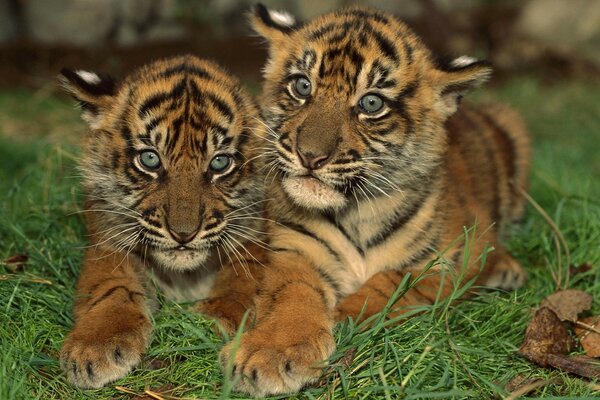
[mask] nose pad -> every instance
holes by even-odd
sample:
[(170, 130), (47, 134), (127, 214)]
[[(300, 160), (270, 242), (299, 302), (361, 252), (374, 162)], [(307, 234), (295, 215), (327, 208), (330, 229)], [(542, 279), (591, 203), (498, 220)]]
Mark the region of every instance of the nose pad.
[(173, 229), (169, 227), (168, 229), (171, 235), (176, 241), (182, 245), (183, 245), (192, 241), (197, 234), (199, 230), (199, 228), (192, 231), (186, 231), (182, 230), (178, 231)]
[(303, 166), (308, 169), (313, 170), (319, 169), (323, 167), (327, 162), (330, 159), (331, 153), (327, 154), (316, 154), (310, 151), (306, 151), (304, 152), (299, 148), (297, 152)]

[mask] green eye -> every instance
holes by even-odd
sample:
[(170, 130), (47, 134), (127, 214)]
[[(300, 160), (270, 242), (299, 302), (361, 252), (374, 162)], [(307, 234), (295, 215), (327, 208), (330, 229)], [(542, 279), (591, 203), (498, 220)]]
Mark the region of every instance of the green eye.
[(149, 151), (144, 151), (139, 154), (139, 160), (142, 165), (148, 169), (153, 170), (155, 170), (159, 168), (161, 164), (160, 158), (156, 152), (147, 150)]
[(210, 170), (213, 172), (217, 173), (221, 173), (223, 172), (230, 166), (231, 162), (231, 157), (227, 155), (217, 155), (211, 160), (210, 165)]
[(369, 94), (364, 96), (360, 99), (358, 104), (363, 111), (367, 113), (375, 113), (383, 108), (384, 102), (382, 98), (373, 94)]
[(299, 97), (306, 97), (310, 96), (312, 87), (311, 83), (308, 79), (304, 77), (299, 77), (294, 83), (294, 89), (296, 93)]

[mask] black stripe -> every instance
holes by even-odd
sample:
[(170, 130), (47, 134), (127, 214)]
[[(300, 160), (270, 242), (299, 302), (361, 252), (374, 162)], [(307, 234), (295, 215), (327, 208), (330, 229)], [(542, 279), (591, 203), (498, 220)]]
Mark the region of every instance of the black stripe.
[(371, 33), (377, 42), (378, 46), (385, 56), (391, 59), (395, 62), (399, 62), (399, 57), (395, 48), (392, 42), (383, 36), (380, 32), (376, 30), (372, 30)]
[(144, 220), (147, 224), (156, 228), (162, 229), (161, 228), (163, 227), (161, 223), (151, 219), (145, 218)]
[(125, 286), (121, 285), (113, 287), (112, 288), (108, 290), (98, 298), (90, 305), (90, 309), (111, 296), (118, 290), (121, 289), (125, 290), (128, 294), (129, 301), (133, 301), (133, 297), (136, 296), (140, 296), (144, 297), (144, 294), (140, 292), (130, 290), (130, 289)]
[(398, 266), (394, 267), (394, 269), (402, 269), (406, 268), (410, 266), (415, 266), (420, 263), (424, 261), (429, 257), (436, 252), (436, 248), (437, 242), (433, 242), (429, 245), (412, 254), (408, 259), (404, 259)]
[[(316, 62), (316, 53), (314, 50), (310, 49), (309, 50), (305, 50), (302, 56), (301, 62), (301, 66), (306, 70), (309, 71), (312, 69)], [(307, 61), (310, 59), (310, 62)]]
[(313, 40), (319, 39), (331, 32), (335, 29), (339, 27), (339, 25), (335, 23), (329, 23), (327, 24), (322, 26), (318, 29), (314, 31), (309, 35), (308, 40), (312, 41)]
[(144, 235), (147, 236), (153, 236), (159, 238), (164, 238), (164, 236), (157, 231), (154, 231), (148, 228), (149, 227), (144, 227)]
[(371, 19), (386, 25), (390, 23), (389, 19), (379, 13), (375, 12), (371, 12), (363, 10), (357, 9), (353, 9), (351, 10), (347, 10), (342, 13), (342, 15), (347, 15), (355, 17), (358, 19)]
[(386, 293), (382, 290), (378, 288), (373, 286), (369, 286), (369, 288), (381, 297), (385, 299), (389, 299), (391, 296), (391, 294)]
[(316, 268), (316, 270), (319, 274), (324, 282), (325, 283), (330, 286), (335, 293), (338, 298), (341, 294), (341, 290), (339, 285), (338, 282), (336, 282), (334, 278), (325, 271), (320, 268)]
[(191, 65), (184, 62), (184, 63), (171, 67), (159, 73), (157, 77), (165, 78), (169, 78), (175, 75), (182, 74), (187, 75), (191, 75), (209, 80), (213, 78), (207, 71), (195, 65)]
[(365, 253), (361, 246), (356, 242), (346, 230), (342, 224), (338, 223), (338, 222), (332, 214), (329, 213), (325, 214), (325, 215), (328, 221), (339, 230), (339, 231), (355, 248), (360, 255), (364, 257)]
[(356, 67), (356, 71), (355, 71), (351, 81), (351, 90), (354, 91), (357, 86), (357, 81), (360, 74), (362, 70), (364, 62), (364, 57), (353, 48), (349, 50), (350, 52), (350, 57), (352, 65)]
[[(407, 258), (403, 259), (399, 265), (394, 267), (394, 269), (402, 269), (422, 262), (436, 252), (440, 244), (442, 232), (438, 228), (431, 238), (428, 239), (427, 243), (418, 250), (414, 252)], [(407, 249), (421, 241), (427, 234), (437, 220), (436, 216), (434, 215), (423, 228), (419, 234), (414, 237), (406, 247)]]
[(145, 124), (145, 132), (149, 134), (151, 131), (155, 129), (158, 125), (159, 124), (167, 118), (163, 115), (159, 116), (154, 117), (149, 121)]
[[(279, 136), (279, 142), (282, 147), (287, 151), (291, 153), (292, 153), (291, 142), (289, 132), (281, 132)], [(302, 127), (298, 128), (301, 129), (301, 128)]]
[(154, 94), (144, 101), (138, 110), (138, 114), (140, 118), (143, 118), (148, 111), (158, 107), (169, 100), (175, 103), (179, 99), (181, 98), (184, 92), (186, 87), (186, 82), (184, 78), (176, 84), (170, 92), (163, 92)]
[(424, 192), (424, 194), (416, 199), (410, 207), (404, 210), (404, 212), (397, 214), (394, 219), (390, 223), (374, 236), (369, 239), (366, 244), (367, 248), (375, 247), (384, 242), (397, 231), (401, 229), (415, 217), (430, 197), (430, 188)]
[(166, 144), (166, 154), (173, 154), (176, 147), (179, 141), (181, 134), (181, 128), (183, 124), (183, 118), (180, 116), (174, 120), (168, 130), (168, 134), (169, 140)]
[(342, 24), (343, 25), (338, 26), (338, 32), (334, 35), (330, 36), (326, 39), (328, 43), (329, 46), (336, 45), (340, 43), (343, 40), (348, 38), (348, 34), (347, 32), (351, 31), (353, 23), (347, 21)]
[[(466, 119), (473, 129), (473, 133), (475, 133), (474, 138), (479, 141), (484, 151), (484, 159), (489, 160), (484, 164), (487, 168), (487, 172), (491, 178), (491, 182), (498, 182), (498, 172), (495, 166), (495, 153), (488, 138), (483, 135), (483, 132), (480, 132), (481, 126), (477, 126), (471, 118), (466, 118)], [(499, 222), (500, 218), (500, 194), (496, 187), (494, 193), (492, 215), (492, 222)], [(483, 190), (482, 196), (485, 200), (485, 195), (489, 192), (489, 188), (482, 188)], [(482, 170), (480, 173), (484, 173)]]
[(413, 55), (414, 51), (413, 47), (406, 41), (403, 41), (404, 51), (407, 60), (407, 64), (410, 65), (413, 63), (414, 59)]
[(158, 107), (170, 99), (170, 95), (167, 93), (159, 93), (150, 97), (143, 102), (138, 111), (138, 117), (143, 118), (147, 112), (151, 109), (157, 108)]
[(405, 85), (401, 91), (398, 95), (396, 99), (398, 100), (402, 98), (403, 99), (405, 99), (413, 97), (419, 87), (419, 82), (416, 80)]
[(309, 237), (316, 241), (320, 244), (327, 249), (327, 250), (336, 261), (340, 262), (340, 258), (337, 252), (323, 239), (314, 233), (310, 231), (302, 225), (287, 221), (280, 221), (280, 225), (281, 225), (301, 234)]
[(231, 107), (228, 106), (224, 101), (213, 94), (208, 94), (207, 92), (206, 97), (212, 102), (214, 106), (215, 105), (223, 116), (230, 122), (233, 120), (234, 114)]

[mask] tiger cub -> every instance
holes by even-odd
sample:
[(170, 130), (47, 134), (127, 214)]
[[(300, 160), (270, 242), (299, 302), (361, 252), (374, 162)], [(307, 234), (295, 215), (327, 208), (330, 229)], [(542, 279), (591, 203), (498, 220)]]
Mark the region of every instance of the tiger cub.
[[(525, 209), (520, 190), (527, 184), (529, 153), (528, 135), (518, 115), (507, 107), (496, 105), (481, 107), (458, 103), (465, 93), (487, 80), (491, 73), (490, 65), (465, 56), (446, 62), (437, 59), (405, 24), (386, 12), (356, 6), (325, 14), (301, 25), (290, 14), (257, 6), (250, 17), (255, 31), (269, 43), (269, 58), (265, 67), (262, 105), (264, 116), (270, 126), (271, 166), (279, 176), (268, 189), (268, 217), (277, 221), (268, 227), (274, 250), (255, 301), (255, 327), (243, 334), (238, 346), (230, 343), (221, 353), (222, 363), (232, 366), (239, 390), (256, 395), (290, 393), (319, 378), (324, 362), (336, 347), (332, 334), (335, 321), (348, 317), (364, 319), (382, 310), (408, 272), (414, 277), (434, 258), (441, 258), (421, 281), (396, 302), (389, 316), (399, 316), (411, 306), (433, 303), (437, 297), (449, 296), (465, 259), (463, 227), (475, 227), (463, 283), (478, 276), (477, 283), (511, 290), (522, 285), (526, 277), (522, 268), (497, 240), (508, 224), (521, 218)], [(496, 249), (487, 255), (487, 265), (480, 274), (482, 256), (488, 242)]]
[(261, 240), (262, 178), (257, 178), (261, 158), (259, 148), (264, 140), (257, 106), (238, 81), (214, 63), (191, 56), (183, 56), (154, 62), (141, 68), (119, 83), (94, 72), (63, 70), (60, 78), (65, 89), (80, 102), (89, 131), (85, 137), (80, 165), (85, 193), (85, 219), (90, 245), (85, 254), (74, 307), (75, 325), (62, 347), (60, 355), (61, 365), (71, 383), (83, 388), (96, 388), (126, 375), (140, 360), (149, 343), (152, 326), (150, 315), (155, 283), (174, 300), (192, 300), (210, 296), (211, 300), (200, 304), (200, 310), (226, 321), (239, 321), (250, 303), (261, 262)]

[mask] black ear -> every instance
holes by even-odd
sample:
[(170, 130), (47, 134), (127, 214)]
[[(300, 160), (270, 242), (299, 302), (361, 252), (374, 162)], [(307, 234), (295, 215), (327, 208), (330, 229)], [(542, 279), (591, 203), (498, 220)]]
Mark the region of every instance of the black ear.
[(466, 56), (462, 56), (455, 59), (449, 60), (440, 59), (436, 60), (434, 67), (433, 78), (434, 85), (439, 91), (441, 99), (440, 106), (444, 114), (449, 116), (457, 110), (460, 99), (468, 92), (482, 84), (489, 79), (492, 73), (492, 66), (487, 62)]
[(276, 41), (289, 34), (299, 27), (299, 24), (294, 16), (286, 11), (272, 10), (260, 3), (258, 3), (251, 9), (250, 16), (250, 21), (253, 28), (258, 34), (266, 39), (270, 42)]
[(82, 108), (82, 118), (93, 128), (97, 127), (117, 90), (117, 84), (113, 79), (106, 75), (83, 70), (72, 70), (64, 68), (60, 71), (59, 80), (62, 87), (78, 101)]

